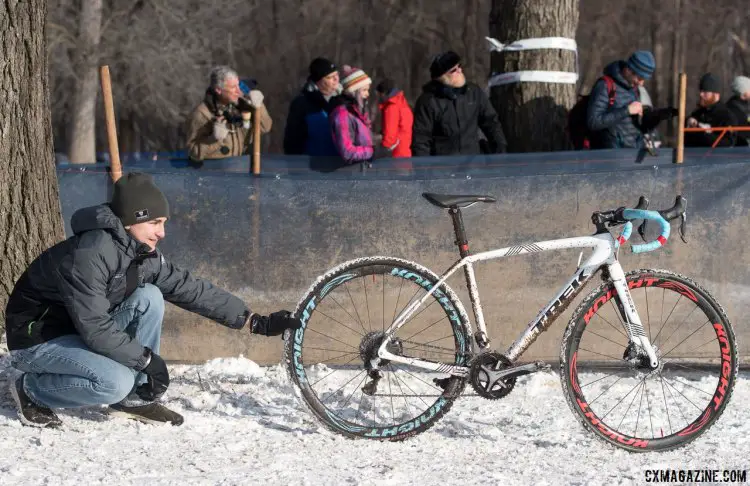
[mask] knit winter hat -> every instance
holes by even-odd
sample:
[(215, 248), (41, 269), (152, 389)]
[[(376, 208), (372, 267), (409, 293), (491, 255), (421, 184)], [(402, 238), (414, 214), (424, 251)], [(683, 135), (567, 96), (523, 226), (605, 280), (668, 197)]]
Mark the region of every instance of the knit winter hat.
[(395, 86), (393, 81), (389, 78), (384, 78), (376, 87), (376, 92), (388, 95), (392, 91)]
[(318, 82), (323, 78), (336, 71), (336, 65), (331, 61), (325, 58), (319, 57), (313, 60), (310, 65), (309, 68), (310, 77), (313, 82)]
[(721, 83), (719, 78), (711, 73), (705, 73), (701, 78), (699, 84), (699, 91), (702, 92), (721, 93)]
[(350, 93), (354, 93), (360, 89), (372, 85), (372, 80), (362, 69), (345, 65), (342, 69), (342, 78), (341, 83), (344, 90)]
[(740, 96), (745, 93), (750, 91), (750, 78), (743, 76), (738, 76), (734, 78), (731, 86), (732, 90), (735, 95)]
[(653, 55), (650, 51), (644, 50), (640, 50), (633, 53), (626, 62), (627, 67), (631, 69), (636, 75), (644, 79), (650, 79), (655, 69), (655, 60)]
[(121, 220), (124, 226), (146, 222), (161, 217), (169, 218), (169, 207), (166, 197), (156, 186), (151, 175), (138, 172), (132, 172), (123, 175), (115, 184), (112, 200), (110, 206), (115, 215)]
[(455, 66), (460, 63), (461, 59), (459, 55), (452, 51), (446, 51), (435, 56), (432, 61), (430, 68), (430, 74), (432, 79), (437, 79)]

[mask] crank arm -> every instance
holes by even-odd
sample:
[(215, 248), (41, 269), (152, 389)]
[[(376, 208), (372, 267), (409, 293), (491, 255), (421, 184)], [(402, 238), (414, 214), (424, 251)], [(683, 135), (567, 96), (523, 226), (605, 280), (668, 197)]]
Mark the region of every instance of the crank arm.
[(486, 367), (483, 367), (485, 372), (487, 372), (488, 376), (490, 382), (495, 382), (509, 377), (513, 378), (541, 371), (546, 371), (551, 369), (551, 366), (543, 362), (539, 361), (538, 362), (530, 363), (501, 370), (492, 370)]

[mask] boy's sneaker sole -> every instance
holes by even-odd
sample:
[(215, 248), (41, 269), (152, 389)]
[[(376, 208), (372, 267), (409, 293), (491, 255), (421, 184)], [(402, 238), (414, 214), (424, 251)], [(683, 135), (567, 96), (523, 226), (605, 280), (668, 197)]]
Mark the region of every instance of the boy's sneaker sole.
[(124, 407), (117, 404), (113, 404), (109, 406), (109, 413), (111, 416), (125, 418), (139, 421), (148, 424), (170, 424), (176, 426), (181, 425), (184, 421), (183, 416), (157, 403), (150, 403), (145, 405), (132, 407)]

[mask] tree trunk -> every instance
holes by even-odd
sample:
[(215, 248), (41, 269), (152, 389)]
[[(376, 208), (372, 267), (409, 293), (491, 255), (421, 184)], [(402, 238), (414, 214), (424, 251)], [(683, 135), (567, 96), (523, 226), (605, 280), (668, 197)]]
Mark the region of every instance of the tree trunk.
[[(679, 107), (679, 76), (682, 68), (681, 63), (681, 58), (682, 42), (681, 40), (683, 27), (682, 26), (682, 0), (674, 0), (672, 31), (672, 51), (671, 68), (672, 74), (670, 86), (670, 102), (673, 107)], [(677, 129), (676, 124), (677, 122), (676, 117), (672, 122), (668, 124), (668, 136), (670, 139), (674, 137)]]
[[(576, 88), (574, 84), (530, 82), (522, 82), (491, 87), (491, 100), (498, 114), (511, 152), (546, 151), (564, 150), (571, 147), (566, 132), (568, 110), (576, 103)], [(562, 37), (575, 39), (579, 16), (579, 2), (575, 0), (558, 0), (553, 3), (543, 0), (493, 0), (492, 11), (490, 15), (490, 36), (505, 44), (521, 39), (545, 37)], [(539, 70), (576, 72), (575, 53), (567, 50), (546, 49), (492, 53), (491, 66), (493, 72), (500, 73), (528, 70)]]
[(48, 86), (48, 69), (45, 48), (45, 23), (47, 8), (46, 0), (32, 0), (23, 2), (3, 2), (0, 6), (0, 43), (4, 67), (0, 72), (0, 104), (3, 108), (3, 119), (0, 123), (0, 225), (0, 333), (4, 327), (7, 298), (15, 283), (27, 266), (39, 253), (64, 237), (54, 160)]
[[(652, 20), (651, 25), (652, 47), (657, 66), (662, 66), (666, 67), (666, 60), (663, 37), (664, 20), (662, 16), (661, 4), (660, 0), (654, 0), (651, 4), (651, 10)], [(664, 102), (666, 81), (668, 77), (668, 71), (665, 69), (661, 69), (656, 72), (652, 86), (651, 97), (654, 108), (666, 105)]]
[(91, 163), (96, 162), (95, 115), (96, 102), (98, 90), (98, 72), (97, 68), (99, 44), (101, 39), (102, 0), (86, 0), (81, 2), (79, 25), (76, 71), (78, 75), (75, 85), (74, 98), (72, 109), (72, 122), (68, 152), (69, 158), (72, 163)]
[(464, 50), (464, 59), (466, 59), (467, 68), (465, 70), (467, 79), (476, 80), (479, 73), (477, 64), (476, 47), (476, 40), (475, 29), (477, 13), (478, 9), (477, 0), (464, 0), (464, 19), (462, 35), (462, 39)]

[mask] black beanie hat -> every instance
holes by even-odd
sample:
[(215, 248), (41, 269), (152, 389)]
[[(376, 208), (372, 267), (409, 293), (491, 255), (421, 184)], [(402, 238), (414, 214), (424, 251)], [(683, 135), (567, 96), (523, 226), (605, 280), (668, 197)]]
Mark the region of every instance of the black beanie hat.
[(310, 78), (313, 82), (317, 82), (323, 78), (336, 71), (337, 69), (336, 65), (331, 61), (322, 57), (318, 57), (312, 61), (309, 67)]
[(710, 73), (706, 73), (701, 77), (699, 85), (699, 90), (702, 92), (706, 92), (721, 93), (721, 83), (718, 77)]
[(437, 79), (459, 63), (461, 59), (459, 55), (452, 51), (447, 51), (442, 53), (441, 53), (434, 57), (430, 67), (430, 74), (432, 79)]
[(157, 188), (150, 174), (136, 172), (132, 172), (124, 175), (115, 183), (113, 195), (110, 206), (115, 215), (122, 221), (123, 225), (127, 226), (152, 220), (161, 217), (169, 218), (169, 206), (165, 195)]
[(388, 95), (392, 91), (394, 87), (394, 81), (389, 78), (384, 78), (376, 87), (376, 92)]

